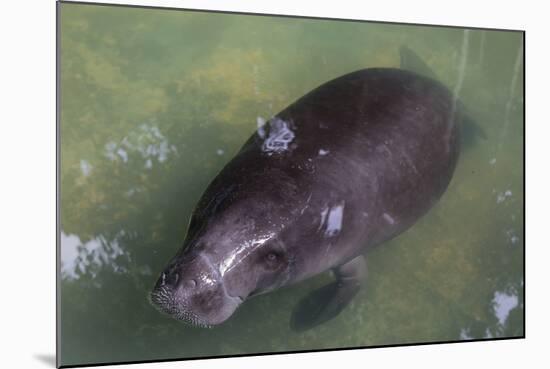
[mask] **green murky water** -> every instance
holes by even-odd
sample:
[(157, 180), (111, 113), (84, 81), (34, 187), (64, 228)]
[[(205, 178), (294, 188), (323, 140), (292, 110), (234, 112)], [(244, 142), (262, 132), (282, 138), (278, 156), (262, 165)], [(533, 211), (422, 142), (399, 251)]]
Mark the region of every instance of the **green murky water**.
[[(523, 335), (523, 94), (522, 33), (313, 20), (61, 4), (61, 259), (60, 352), (62, 365), (282, 351), (519, 336)], [(351, 71), (366, 67), (399, 65), (398, 47), (405, 44), (420, 55), (444, 83), (457, 92), (471, 114), (489, 136), (463, 152), (452, 183), (439, 204), (407, 232), (369, 253), (369, 280), (360, 294), (338, 318), (304, 333), (291, 332), (288, 325), (291, 310), (301, 297), (329, 280), (329, 274), (248, 301), (224, 324), (212, 329), (191, 328), (160, 314), (148, 303), (147, 295), (161, 270), (181, 245), (191, 210), (208, 183), (256, 128), (257, 117), (270, 117), (319, 84)]]

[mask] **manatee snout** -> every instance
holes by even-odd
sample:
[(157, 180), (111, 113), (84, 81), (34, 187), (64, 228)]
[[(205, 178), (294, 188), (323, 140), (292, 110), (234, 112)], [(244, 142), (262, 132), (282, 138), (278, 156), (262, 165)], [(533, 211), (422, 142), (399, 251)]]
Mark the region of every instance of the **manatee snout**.
[(198, 326), (210, 326), (220, 324), (231, 316), (243, 299), (237, 297), (233, 297), (228, 294), (222, 277), (217, 269), (213, 265), (206, 255), (200, 254), (194, 257), (177, 257), (160, 276), (150, 296), (152, 304), (158, 309), (176, 319)]

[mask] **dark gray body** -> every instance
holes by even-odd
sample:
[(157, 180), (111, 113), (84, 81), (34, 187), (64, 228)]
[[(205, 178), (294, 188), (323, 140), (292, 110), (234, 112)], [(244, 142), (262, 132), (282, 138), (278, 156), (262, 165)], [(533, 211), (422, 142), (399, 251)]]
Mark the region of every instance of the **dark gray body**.
[(161, 277), (152, 295), (153, 302), (162, 310), (178, 318), (202, 325), (218, 324), (227, 319), (247, 297), (293, 283), (348, 263), (370, 248), (396, 236), (411, 226), (435, 204), (449, 185), (459, 154), (459, 116), (451, 93), (435, 80), (399, 69), (373, 68), (350, 73), (321, 85), (272, 118), (251, 137), (208, 187), (196, 208), (184, 246)]

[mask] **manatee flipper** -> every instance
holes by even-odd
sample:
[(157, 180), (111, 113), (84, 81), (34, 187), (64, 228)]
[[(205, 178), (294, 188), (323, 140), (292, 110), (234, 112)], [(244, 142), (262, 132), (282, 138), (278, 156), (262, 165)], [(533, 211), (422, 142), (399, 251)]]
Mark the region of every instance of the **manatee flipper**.
[(349, 303), (358, 292), (362, 282), (366, 276), (367, 270), (366, 261), (362, 255), (332, 270), (337, 280), (314, 291), (301, 300), (297, 306), (292, 312), (290, 324), (291, 328), (295, 331), (304, 331), (321, 324), (337, 316)]
[[(461, 123), (462, 139), (463, 146), (468, 148), (474, 145), (478, 137), (487, 140), (487, 135), (485, 131), (471, 116), (467, 111), (462, 103), (458, 100), (458, 110), (461, 115), (460, 119)], [(401, 46), (399, 50), (400, 60), (400, 68), (411, 71), (429, 78), (436, 80), (438, 80), (437, 76), (430, 68), (416, 53), (406, 46)]]

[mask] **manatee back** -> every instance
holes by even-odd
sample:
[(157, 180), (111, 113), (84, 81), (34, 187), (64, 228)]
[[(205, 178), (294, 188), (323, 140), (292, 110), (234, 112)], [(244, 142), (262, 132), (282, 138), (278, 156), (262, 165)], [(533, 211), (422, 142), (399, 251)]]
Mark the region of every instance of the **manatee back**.
[[(397, 235), (412, 225), (436, 203), (449, 184), (459, 153), (459, 129), (451, 92), (436, 81), (405, 70), (387, 68), (374, 68), (357, 71), (332, 80), (311, 91), (279, 113), (249, 139), (238, 154), (223, 170), (205, 193), (207, 199), (231, 187), (230, 197), (237, 203), (252, 194), (277, 205), (268, 214), (277, 214), (269, 221), (281, 223), (276, 227), (282, 231), (277, 236), (286, 246), (295, 248), (296, 258), (304, 263), (299, 280), (351, 259), (365, 249)], [(323, 252), (321, 259), (313, 256)]]
[[(452, 177), (460, 153), (460, 122), (462, 118), (451, 93), (447, 88), (435, 80), (404, 70), (388, 68), (374, 68), (354, 72), (331, 81), (310, 92), (278, 115), (281, 119), (293, 122), (296, 127), (296, 152), (292, 154), (304, 161), (311, 157), (317, 158), (316, 175), (321, 197), (328, 197), (335, 202), (346, 202), (344, 226), (349, 225), (351, 235), (347, 241), (361, 244), (374, 245), (397, 235), (412, 225), (436, 203), (445, 191)], [(319, 150), (330, 153), (322, 157), (318, 157)]]

